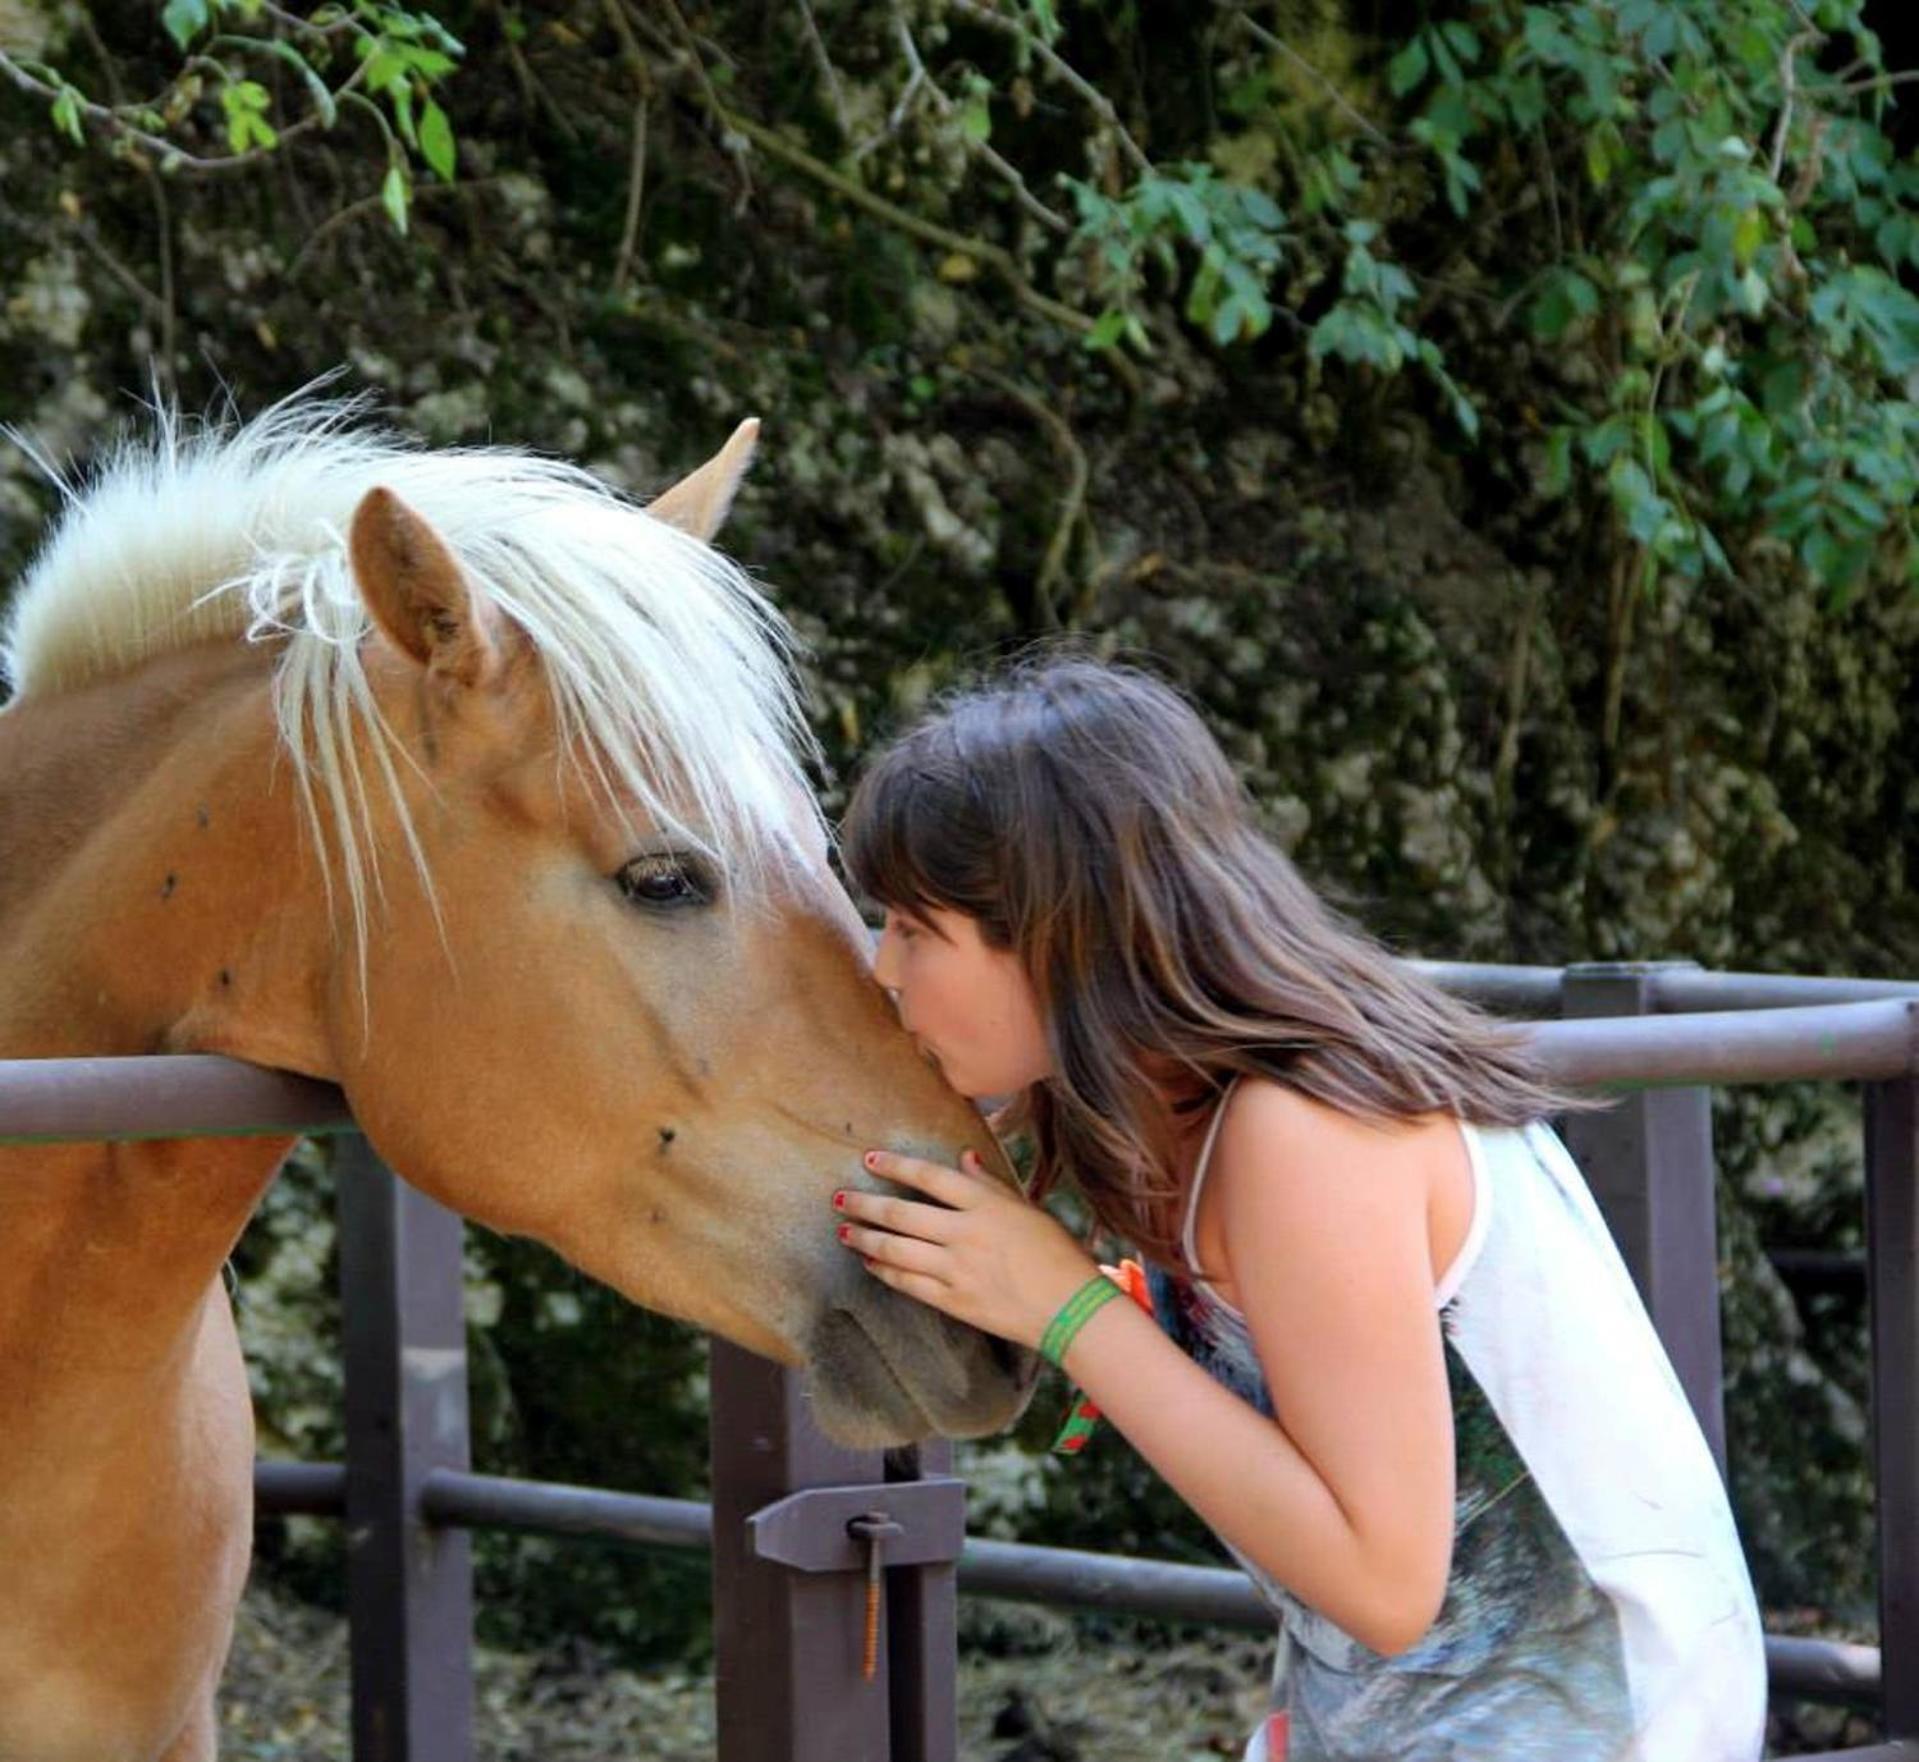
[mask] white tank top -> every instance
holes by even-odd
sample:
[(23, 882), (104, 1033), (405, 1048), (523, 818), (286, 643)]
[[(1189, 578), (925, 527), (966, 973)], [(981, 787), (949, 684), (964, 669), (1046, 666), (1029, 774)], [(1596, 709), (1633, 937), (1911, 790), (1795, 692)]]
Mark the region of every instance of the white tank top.
[[(1242, 1560), (1282, 1619), (1274, 1705), (1284, 1710), (1288, 1762), (1535, 1762), (1754, 1762), (1762, 1750), (1766, 1691), (1763, 1638), (1756, 1602), (1718, 1469), (1599, 1210), (1572, 1157), (1547, 1125), (1483, 1129), (1461, 1122), (1473, 1178), (1473, 1216), (1463, 1244), (1435, 1289), (1453, 1399), (1457, 1484), (1452, 1572), (1438, 1621), (1417, 1647), (1390, 1659), (1372, 1652)], [(1244, 1316), (1197, 1275), (1152, 1278), (1159, 1322), (1214, 1375), (1270, 1415), (1274, 1413)], [(1193, 1225), (1230, 1088), (1210, 1123), (1189, 1194), (1181, 1238), (1187, 1268), (1197, 1267)], [(1247, 1747), (1248, 1762), (1277, 1762), (1264, 1725)]]

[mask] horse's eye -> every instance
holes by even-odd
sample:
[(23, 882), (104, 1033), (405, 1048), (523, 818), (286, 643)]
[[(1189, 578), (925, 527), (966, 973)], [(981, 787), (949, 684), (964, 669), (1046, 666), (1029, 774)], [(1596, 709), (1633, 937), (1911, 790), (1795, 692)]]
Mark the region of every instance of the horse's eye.
[(652, 908), (673, 908), (709, 904), (711, 893), (685, 859), (669, 854), (656, 854), (636, 858), (622, 869), (616, 878), (621, 891), (630, 902)]

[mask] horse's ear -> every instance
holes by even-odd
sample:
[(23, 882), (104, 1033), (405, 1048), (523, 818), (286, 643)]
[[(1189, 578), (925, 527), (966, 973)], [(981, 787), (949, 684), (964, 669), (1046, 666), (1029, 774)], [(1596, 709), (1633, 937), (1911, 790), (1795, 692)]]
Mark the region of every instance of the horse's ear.
[(482, 686), (494, 682), (503, 671), (502, 620), (486, 599), (472, 589), (453, 554), (432, 525), (389, 490), (376, 486), (361, 499), (350, 522), (349, 555), (358, 587), (377, 626), (406, 656), (465, 686)]
[(755, 451), (760, 426), (757, 417), (742, 422), (719, 452), (704, 464), (659, 495), (646, 507), (646, 513), (704, 541), (710, 541), (722, 525)]

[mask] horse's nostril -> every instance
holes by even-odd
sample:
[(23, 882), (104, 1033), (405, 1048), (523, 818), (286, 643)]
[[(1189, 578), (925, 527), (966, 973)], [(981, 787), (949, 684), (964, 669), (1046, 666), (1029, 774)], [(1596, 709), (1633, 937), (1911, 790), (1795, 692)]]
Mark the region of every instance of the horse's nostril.
[(988, 1335), (989, 1351), (996, 1366), (1010, 1376), (1017, 1376), (1022, 1368), (1022, 1353), (1014, 1343), (996, 1335)]

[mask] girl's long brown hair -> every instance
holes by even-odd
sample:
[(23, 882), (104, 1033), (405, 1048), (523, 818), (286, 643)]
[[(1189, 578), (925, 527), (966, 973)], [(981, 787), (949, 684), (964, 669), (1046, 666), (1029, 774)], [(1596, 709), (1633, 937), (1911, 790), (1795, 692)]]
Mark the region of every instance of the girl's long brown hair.
[(1216, 742), (1178, 694), (1143, 671), (1076, 658), (1042, 658), (946, 702), (873, 761), (856, 790), (843, 831), (844, 856), (853, 881), (879, 903), (920, 913), (942, 907), (974, 917), (989, 944), (1015, 950), (1036, 992), (1051, 1041), (1055, 1073), (1017, 1099), (1008, 1123), (1029, 1128), (1036, 1144), (1035, 1197), (1069, 1174), (1102, 1225), (1168, 1267), (1180, 1266), (1176, 1126), (1168, 1086), (1210, 1098), (1236, 1074), (1259, 1074), (1356, 1116), (1401, 1120), (1441, 1109), (1480, 1125), (1513, 1125), (1578, 1104), (1550, 1087), (1528, 1059), (1518, 1035), (1419, 977), (1326, 904), (1253, 824), (1249, 801)]

